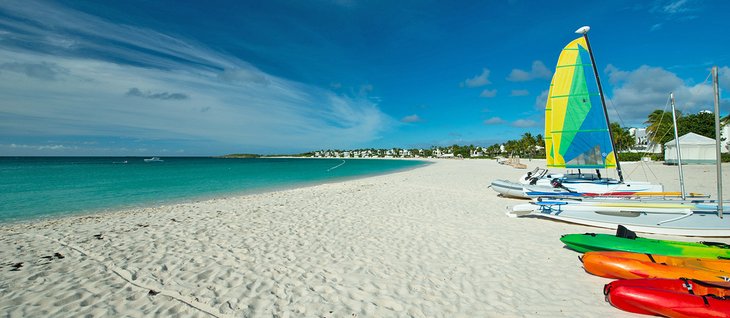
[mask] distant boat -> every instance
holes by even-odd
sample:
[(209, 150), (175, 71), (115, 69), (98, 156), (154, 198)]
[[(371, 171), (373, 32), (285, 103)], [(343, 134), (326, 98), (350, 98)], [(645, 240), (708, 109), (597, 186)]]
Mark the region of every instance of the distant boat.
[(146, 162), (163, 162), (163, 160), (158, 157), (151, 157), (153, 158), (147, 158), (143, 160)]
[(126, 164), (129, 162), (126, 160), (122, 161), (118, 161), (112, 162), (115, 164)]

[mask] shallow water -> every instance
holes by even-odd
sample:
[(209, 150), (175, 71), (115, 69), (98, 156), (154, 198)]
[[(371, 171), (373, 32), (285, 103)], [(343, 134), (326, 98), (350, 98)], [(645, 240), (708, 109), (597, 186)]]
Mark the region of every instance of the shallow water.
[(0, 222), (6, 222), (79, 213), (83, 213), (168, 203), (233, 194), (258, 192), (383, 173), (425, 165), (422, 161), (399, 160), (274, 158), (236, 159), (189, 157), (175, 157), (161, 158), (164, 162), (146, 162), (141, 157), (0, 157)]

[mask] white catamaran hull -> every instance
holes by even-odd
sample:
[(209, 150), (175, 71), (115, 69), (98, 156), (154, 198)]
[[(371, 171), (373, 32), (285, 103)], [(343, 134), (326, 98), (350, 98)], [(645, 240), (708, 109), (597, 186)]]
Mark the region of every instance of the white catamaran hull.
[(637, 215), (617, 215), (594, 212), (574, 211), (548, 212), (544, 211), (528, 214), (551, 219), (572, 223), (611, 229), (616, 229), (618, 225), (622, 225), (631, 230), (636, 232), (686, 236), (709, 237), (730, 237), (730, 217), (720, 218), (715, 212), (703, 213), (696, 212), (678, 216), (674, 214), (660, 213), (644, 213)]
[(623, 183), (618, 183), (608, 182), (604, 183), (598, 182), (579, 182), (563, 184), (561, 188), (541, 185), (526, 185), (521, 183), (504, 180), (496, 180), (491, 183), (491, 188), (503, 196), (507, 197), (522, 198), (533, 198), (545, 196), (567, 196), (594, 195), (621, 193), (629, 194), (640, 192), (663, 192), (663, 186), (646, 182), (639, 182), (627, 181)]

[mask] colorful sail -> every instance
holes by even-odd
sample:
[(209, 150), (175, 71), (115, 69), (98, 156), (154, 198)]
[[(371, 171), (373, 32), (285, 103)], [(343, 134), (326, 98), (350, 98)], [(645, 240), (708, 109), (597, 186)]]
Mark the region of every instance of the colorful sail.
[(606, 119), (590, 57), (585, 39), (581, 37), (569, 43), (561, 52), (550, 87), (546, 107), (545, 139), (546, 143), (546, 158), (548, 167), (580, 168), (615, 168), (616, 164)]

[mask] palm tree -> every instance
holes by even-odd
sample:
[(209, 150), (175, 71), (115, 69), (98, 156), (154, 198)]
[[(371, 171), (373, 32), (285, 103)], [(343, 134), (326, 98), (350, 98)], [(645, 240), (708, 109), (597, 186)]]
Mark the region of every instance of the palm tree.
[(533, 137), (531, 133), (527, 132), (522, 135), (522, 136), (519, 142), (522, 152), (530, 156), (531, 159), (533, 153), (534, 153), (536, 142), (535, 138)]
[[(647, 120), (645, 123), (649, 125), (646, 130), (648, 139), (652, 143), (661, 145), (663, 150), (663, 145), (674, 138), (672, 132), (674, 127), (672, 121), (672, 113), (660, 110), (656, 110), (649, 115)], [(677, 118), (681, 117), (681, 112), (676, 111)]]
[(621, 127), (619, 123), (613, 122), (611, 125), (611, 130), (613, 137), (616, 149), (615, 150), (619, 152), (623, 151), (628, 150), (636, 144), (636, 140), (630, 133), (628, 129)]

